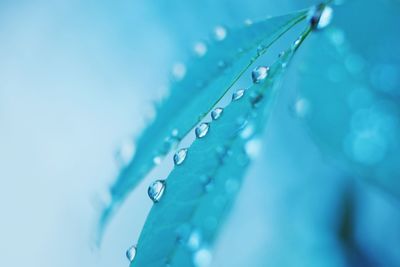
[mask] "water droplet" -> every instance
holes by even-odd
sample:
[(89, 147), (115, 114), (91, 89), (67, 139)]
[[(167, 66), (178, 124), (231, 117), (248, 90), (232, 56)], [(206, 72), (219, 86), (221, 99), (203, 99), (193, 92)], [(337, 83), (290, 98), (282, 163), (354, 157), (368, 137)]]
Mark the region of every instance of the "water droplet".
[(224, 146), (219, 146), (216, 148), (216, 152), (219, 162), (222, 163), (223, 163), (226, 158), (227, 157), (231, 155), (232, 153), (232, 152), (228, 147)]
[(253, 23), (254, 22), (250, 19), (246, 19), (244, 22), (245, 25), (248, 26), (252, 25)]
[(186, 66), (182, 63), (177, 63), (173, 65), (172, 72), (173, 77), (177, 80), (182, 80), (186, 74)]
[(254, 133), (254, 126), (253, 124), (250, 124), (246, 125), (244, 129), (242, 131), (240, 135), (242, 138), (243, 139), (247, 139), (251, 137)]
[(174, 159), (174, 164), (177, 166), (181, 165), (185, 160), (187, 155), (188, 149), (184, 148), (185, 149), (180, 149), (174, 156), (173, 161)]
[(202, 138), (206, 136), (208, 132), (210, 127), (209, 124), (210, 123), (204, 123), (200, 124), (195, 130), (195, 133), (197, 138)]
[(209, 192), (213, 189), (214, 185), (214, 181), (213, 177), (206, 175), (205, 175), (200, 178), (202, 183), (203, 183), (205, 191), (205, 192)]
[(196, 267), (206, 267), (210, 265), (212, 260), (212, 255), (210, 250), (206, 248), (202, 248), (197, 251), (196, 252), (193, 257), (193, 262)]
[(257, 66), (252, 72), (252, 79), (254, 83), (259, 83), (265, 79), (268, 75), (269, 67), (263, 66)]
[(195, 54), (200, 57), (203, 57), (207, 52), (207, 48), (206, 44), (202, 42), (199, 42), (195, 44), (193, 49), (194, 49)]
[(218, 67), (222, 69), (226, 67), (226, 65), (225, 61), (221, 60), (219, 61), (218, 62)]
[(299, 46), (301, 42), (301, 38), (299, 38), (301, 37), (297, 38), (294, 42), (292, 46), (293, 49), (295, 49)]
[(211, 116), (213, 120), (218, 120), (222, 114), (223, 112), (223, 108), (218, 108), (220, 107), (216, 108), (211, 112)]
[(253, 91), (250, 96), (250, 100), (253, 106), (254, 107), (258, 107), (259, 103), (262, 101), (263, 97), (263, 95), (261, 93)]
[(257, 138), (258, 139), (253, 139), (248, 141), (245, 146), (245, 150), (248, 156), (252, 159), (254, 159), (259, 156), (259, 155), (261, 151), (261, 140)]
[(306, 117), (310, 110), (310, 105), (309, 101), (305, 98), (300, 98), (298, 99), (297, 99), (294, 105), (294, 111), (297, 117), (302, 118)]
[(199, 231), (195, 229), (195, 230), (192, 231), (187, 241), (187, 246), (191, 251), (195, 251), (199, 249), (202, 241), (202, 239), (200, 231)]
[(173, 129), (171, 132), (171, 136), (175, 138), (177, 138), (179, 133), (177, 129)]
[(239, 116), (236, 120), (236, 122), (238, 129), (237, 127), (238, 132), (243, 131), (248, 124), (248, 122), (247, 117), (243, 116)]
[(330, 23), (332, 19), (333, 15), (333, 9), (330, 7), (323, 4), (321, 4), (311, 10), (310, 18), (310, 22), (311, 26), (315, 29), (320, 30), (328, 26)]
[(133, 261), (136, 255), (137, 251), (137, 250), (136, 246), (131, 246), (126, 252), (126, 256), (130, 262), (134, 262)]
[(260, 55), (262, 55), (266, 50), (268, 48), (263, 45), (259, 45), (257, 48), (257, 54)]
[(281, 58), (285, 55), (285, 51), (283, 51), (279, 53), (278, 57)]
[(225, 39), (227, 35), (227, 31), (225, 27), (221, 26), (217, 26), (214, 30), (214, 36), (217, 41), (221, 41)]
[(240, 99), (244, 96), (245, 92), (245, 90), (243, 89), (241, 89), (233, 93), (232, 97), (232, 101), (236, 101)]
[(166, 185), (166, 184), (165, 180), (157, 180), (150, 185), (148, 189), (148, 195), (153, 202), (155, 203), (159, 202), (164, 193)]
[(156, 166), (157, 165), (161, 164), (162, 158), (161, 156), (156, 156), (153, 158), (153, 162)]

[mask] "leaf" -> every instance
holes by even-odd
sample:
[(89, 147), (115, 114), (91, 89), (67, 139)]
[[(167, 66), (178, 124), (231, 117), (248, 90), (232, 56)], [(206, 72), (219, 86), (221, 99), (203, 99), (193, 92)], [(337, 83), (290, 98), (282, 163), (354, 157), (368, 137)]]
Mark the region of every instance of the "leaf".
[[(343, 33), (338, 29), (332, 28), (317, 39), (310, 39), (311, 44), (321, 47), (308, 52), (303, 60), (307, 63), (301, 74), (300, 98), (308, 103), (310, 111), (304, 114), (304, 121), (311, 135), (322, 152), (337, 163), (352, 176), (360, 177), (400, 198), (400, 153), (400, 109), (396, 98), (375, 90), (370, 83), (370, 76), (372, 72), (360, 56), (343, 37)], [(314, 88), (324, 88), (322, 93)]]
[(190, 147), (184, 163), (174, 168), (166, 181), (166, 189), (160, 202), (154, 205), (147, 219), (141, 234), (137, 248), (137, 255), (130, 267), (159, 266), (203, 266), (197, 261), (208, 260), (210, 248), (213, 244), (221, 226), (231, 207), (238, 192), (254, 149), (258, 147), (255, 139), (263, 130), (275, 99), (278, 93), (278, 84), (283, 73), (294, 53), (309, 33), (309, 28), (270, 68), (266, 79), (252, 85), (239, 100), (233, 101), (227, 106), (219, 119), (211, 122), (208, 134), (203, 138), (195, 140)]
[(229, 30), (227, 37), (219, 41), (214, 41), (210, 44), (206, 55), (189, 63), (190, 68), (187, 74), (181, 81), (177, 81), (172, 84), (169, 98), (159, 105), (155, 119), (143, 132), (136, 142), (136, 152), (132, 161), (123, 169), (110, 191), (112, 202), (106, 207), (101, 216), (99, 228), (99, 236), (100, 238), (107, 223), (115, 209), (154, 166), (156, 162), (164, 156), (202, 119), (259, 56), (263, 55), (270, 45), (276, 41), (281, 35), (306, 18), (308, 11), (300, 11), (288, 15), (272, 18), (248, 25), (241, 28)]

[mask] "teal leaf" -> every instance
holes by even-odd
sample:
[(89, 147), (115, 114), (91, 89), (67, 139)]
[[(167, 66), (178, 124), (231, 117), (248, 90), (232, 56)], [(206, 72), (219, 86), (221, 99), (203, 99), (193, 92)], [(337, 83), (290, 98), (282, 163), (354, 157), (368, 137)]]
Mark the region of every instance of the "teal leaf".
[(309, 33), (311, 29), (307, 29), (296, 41), (291, 48), (282, 53), (279, 59), (269, 68), (268, 73), (264, 79), (259, 80), (246, 90), (241, 97), (237, 97), (226, 107), (219, 118), (210, 122), (208, 134), (201, 138), (197, 138), (188, 149), (185, 161), (180, 165), (175, 167), (166, 180), (166, 186), (164, 194), (161, 200), (155, 204), (149, 214), (139, 240), (136, 257), (130, 267), (193, 266), (200, 266), (210, 260), (212, 247), (219, 231), (236, 197), (241, 185), (251, 158), (259, 147), (257, 138), (265, 127), (267, 120), (279, 91), (278, 86), (284, 72), (297, 49)]
[(127, 196), (155, 165), (161, 159), (176, 146), (179, 141), (196, 125), (225, 94), (258, 57), (264, 54), (269, 47), (282, 35), (307, 17), (307, 11), (300, 11), (291, 14), (268, 19), (235, 29), (224, 29), (228, 32), (219, 33), (218, 39), (209, 43), (205, 56), (193, 60), (188, 64), (189, 68), (186, 75), (180, 80), (172, 83), (169, 97), (157, 107), (157, 113), (153, 122), (145, 129), (136, 142), (136, 153), (131, 162), (123, 168), (115, 183), (110, 189), (111, 201), (105, 208), (101, 215), (98, 234), (100, 238), (108, 221), (115, 210)]
[(319, 49), (314, 49), (305, 55), (303, 59), (305, 65), (301, 73), (301, 84), (299, 88), (300, 100), (307, 104), (309, 111), (299, 113), (308, 128), (311, 135), (324, 155), (332, 160), (351, 176), (360, 178), (400, 198), (400, 138), (400, 111), (398, 99), (387, 94), (374, 90), (370, 78), (373, 73), (369, 68), (373, 67), (366, 64), (367, 59), (363, 59), (345, 38), (342, 31), (337, 28), (332, 28), (317, 39), (310, 38), (311, 45), (319, 46)]

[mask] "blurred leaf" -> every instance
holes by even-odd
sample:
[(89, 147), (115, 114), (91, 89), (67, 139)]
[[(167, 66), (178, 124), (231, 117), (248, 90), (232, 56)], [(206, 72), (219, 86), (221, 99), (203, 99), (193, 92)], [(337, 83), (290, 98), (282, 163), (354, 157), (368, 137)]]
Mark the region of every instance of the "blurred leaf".
[(278, 92), (279, 81), (294, 53), (309, 33), (309, 28), (300, 37), (291, 48), (286, 51), (281, 56), (270, 68), (267, 77), (246, 90), (242, 98), (231, 102), (224, 110), (220, 118), (211, 122), (208, 134), (204, 138), (196, 139), (188, 150), (187, 156), (183, 164), (175, 167), (166, 181), (166, 189), (161, 201), (153, 206), (141, 234), (137, 248), (137, 256), (130, 266), (135, 267), (150, 266), (154, 267), (163, 266), (203, 266), (211, 257), (210, 250), (221, 227), (234, 201), (239, 190), (251, 157), (255, 155), (260, 145), (256, 138), (264, 129), (273, 104)]
[(309, 40), (320, 49), (312, 49), (302, 60), (306, 63), (301, 74), (300, 99), (308, 105), (308, 112), (300, 112), (299, 115), (304, 118), (312, 136), (322, 151), (337, 162), (353, 176), (359, 176), (395, 195), (400, 196), (400, 109), (396, 99), (384, 93), (374, 90), (369, 82), (370, 72), (364, 59), (354, 51), (349, 43), (347, 43), (341, 30), (332, 28), (317, 39)]
[[(204, 47), (207, 51), (204, 56), (193, 60), (188, 64), (189, 68), (186, 75), (180, 80), (172, 83), (169, 97), (157, 107), (157, 113), (155, 119), (143, 132), (136, 142), (136, 152), (133, 159), (121, 172), (117, 180), (111, 189), (111, 203), (105, 209), (101, 215), (99, 233), (100, 238), (109, 219), (115, 209), (155, 165), (155, 161), (159, 161), (164, 156), (203, 118), (259, 56), (263, 55), (272, 43), (287, 31), (300, 22), (305, 20), (308, 11), (300, 11), (291, 14), (273, 18), (250, 24), (237, 29), (232, 29), (217, 28), (217, 39)], [(184, 76), (185, 66), (179, 66), (178, 74)]]

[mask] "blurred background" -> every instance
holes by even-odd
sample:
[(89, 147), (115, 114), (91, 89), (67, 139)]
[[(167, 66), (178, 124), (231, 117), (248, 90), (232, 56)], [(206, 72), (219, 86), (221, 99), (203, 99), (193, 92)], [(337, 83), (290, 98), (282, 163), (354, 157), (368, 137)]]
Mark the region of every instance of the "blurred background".
[[(207, 38), (216, 25), (238, 26), (247, 18), (253, 19), (282, 14), (312, 5), (315, 1), (224, 0), (162, 1), (157, 0), (85, 1), (70, 0), (14, 1), (2, 0), (0, 7), (0, 266), (64, 267), (79, 266), (129, 266), (124, 251), (136, 242), (151, 204), (146, 195), (147, 180), (128, 199), (110, 224), (100, 248), (94, 247), (94, 232), (104, 194), (119, 172), (115, 157), (119, 147), (139, 133), (152, 113), (152, 102), (163, 94), (168, 83), (172, 66), (187, 59), (195, 42)], [(399, 48), (400, 2), (396, 0), (347, 0), (335, 9), (335, 15), (330, 28), (312, 36), (301, 48), (283, 84), (283, 91), (264, 136), (263, 153), (252, 165), (233, 212), (220, 237), (214, 253), (214, 266), (400, 266), (400, 129), (400, 57)]]

